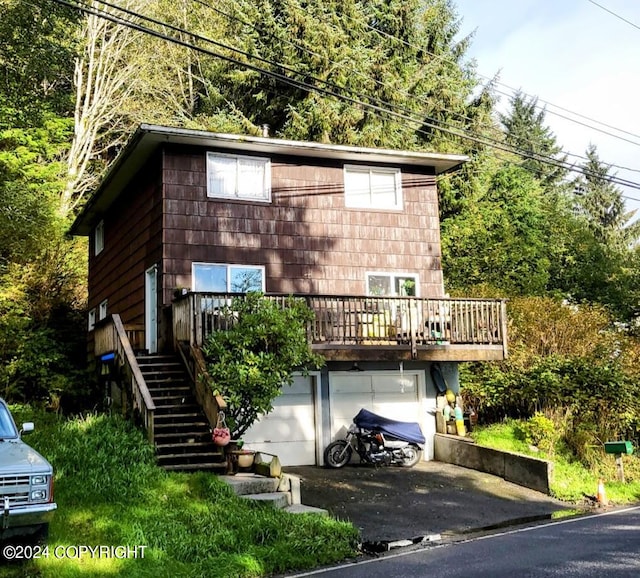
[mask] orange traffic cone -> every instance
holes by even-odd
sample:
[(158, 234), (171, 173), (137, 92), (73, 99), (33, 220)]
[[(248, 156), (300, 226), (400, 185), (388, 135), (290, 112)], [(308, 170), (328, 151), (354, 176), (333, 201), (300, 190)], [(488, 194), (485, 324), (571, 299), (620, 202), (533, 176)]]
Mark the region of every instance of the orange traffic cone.
[(604, 484), (603, 480), (601, 478), (598, 483), (597, 494), (597, 501), (599, 505), (603, 507), (608, 505), (608, 501), (606, 495)]

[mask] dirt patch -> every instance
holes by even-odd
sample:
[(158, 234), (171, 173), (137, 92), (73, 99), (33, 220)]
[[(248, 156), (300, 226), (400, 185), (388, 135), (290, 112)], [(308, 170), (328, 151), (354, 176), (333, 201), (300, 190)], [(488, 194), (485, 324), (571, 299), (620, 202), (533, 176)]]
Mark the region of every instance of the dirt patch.
[(285, 468), (285, 471), (301, 477), (302, 503), (326, 509), (337, 518), (349, 520), (360, 529), (362, 540), (371, 541), (411, 539), (415, 537), (440, 533), (458, 533), (500, 524), (512, 520), (548, 515), (572, 506), (535, 491), (515, 485), (495, 476), (440, 462), (423, 462), (413, 468), (358, 466), (350, 466), (337, 470), (309, 466)]

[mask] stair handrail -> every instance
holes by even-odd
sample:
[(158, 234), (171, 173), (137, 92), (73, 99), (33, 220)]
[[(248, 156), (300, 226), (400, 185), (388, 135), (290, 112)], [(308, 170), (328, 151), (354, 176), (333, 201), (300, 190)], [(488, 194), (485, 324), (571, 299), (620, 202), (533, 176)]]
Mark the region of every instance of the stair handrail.
[(118, 314), (111, 314), (116, 339), (114, 344), (117, 356), (122, 364), (126, 375), (130, 383), (135, 407), (140, 411), (149, 441), (153, 443), (154, 435), (154, 416), (156, 407), (139, 366), (132, 347), (121, 319)]
[(176, 343), (176, 348), (186, 367), (194, 389), (196, 400), (206, 417), (212, 430), (217, 426), (218, 414), (220, 410), (226, 409), (226, 403), (221, 395), (214, 395), (213, 391), (210, 385), (211, 379), (206, 368), (206, 363), (200, 349), (192, 344), (188, 345), (188, 358), (183, 348)]

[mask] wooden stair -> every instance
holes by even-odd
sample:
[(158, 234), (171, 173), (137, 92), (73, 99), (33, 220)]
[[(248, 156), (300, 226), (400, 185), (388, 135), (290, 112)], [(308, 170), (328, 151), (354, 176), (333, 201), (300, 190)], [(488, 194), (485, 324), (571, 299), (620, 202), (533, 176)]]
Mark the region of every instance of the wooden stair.
[(188, 375), (179, 357), (172, 355), (151, 355), (139, 354), (137, 360), (156, 408), (154, 420), (154, 442), (158, 464), (166, 470), (175, 471), (223, 471), (227, 468), (223, 450), (212, 442), (211, 427), (194, 396)]

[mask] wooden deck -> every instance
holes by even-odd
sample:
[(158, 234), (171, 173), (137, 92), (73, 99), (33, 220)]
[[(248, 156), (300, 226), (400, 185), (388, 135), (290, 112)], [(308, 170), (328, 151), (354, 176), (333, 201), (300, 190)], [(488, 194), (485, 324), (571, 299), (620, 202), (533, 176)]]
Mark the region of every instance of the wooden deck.
[[(504, 359), (507, 355), (506, 306), (504, 299), (470, 299), (395, 297), (280, 295), (265, 295), (266, 298), (278, 300), (284, 308), (289, 297), (303, 300), (315, 315), (308, 329), (310, 342), (314, 350), (329, 360), (391, 360), (414, 359), (441, 361), (476, 361)], [(173, 323), (174, 339), (200, 346), (211, 332), (231, 326), (234, 321), (234, 313), (231, 303), (239, 295), (202, 293), (190, 293), (173, 304)]]

